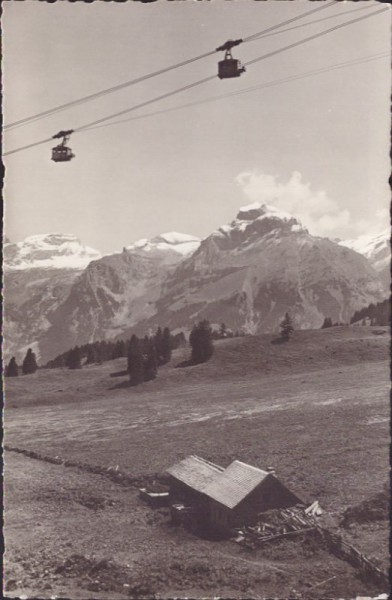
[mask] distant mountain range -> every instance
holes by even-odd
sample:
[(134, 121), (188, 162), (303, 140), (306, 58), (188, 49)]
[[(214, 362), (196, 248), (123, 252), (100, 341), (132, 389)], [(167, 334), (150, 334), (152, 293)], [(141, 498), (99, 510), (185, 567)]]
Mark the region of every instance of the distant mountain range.
[(326, 316), (335, 321), (348, 321), (356, 309), (386, 298), (389, 288), (389, 231), (373, 238), (336, 242), (311, 235), (296, 218), (271, 206), (253, 204), (241, 209), (232, 222), (219, 228), (202, 241), (190, 235), (172, 232), (135, 242), (118, 253), (102, 257), (98, 251), (84, 246), (73, 235), (53, 234), (30, 237), (18, 244), (4, 243), (5, 322), (4, 327), (4, 355), (22, 357), (28, 347), (33, 347), (42, 363), (73, 346), (102, 339), (128, 336), (133, 332), (143, 335), (159, 325), (189, 331), (193, 323), (205, 318), (215, 324), (223, 322), (231, 329), (252, 333), (276, 331), (285, 312), (290, 311), (297, 328), (319, 328)]

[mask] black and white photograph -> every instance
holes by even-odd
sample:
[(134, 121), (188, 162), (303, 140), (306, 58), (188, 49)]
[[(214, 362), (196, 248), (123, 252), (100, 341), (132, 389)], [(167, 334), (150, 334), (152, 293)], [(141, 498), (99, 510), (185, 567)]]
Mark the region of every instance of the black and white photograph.
[(242, 600), (387, 600), (390, 592), (390, 329), (391, 321), (390, 174), (391, 6), (378, 0), (221, 0), (69, 1), (9, 0), (2, 3), (3, 318), (3, 482), (4, 598), (27, 600)]

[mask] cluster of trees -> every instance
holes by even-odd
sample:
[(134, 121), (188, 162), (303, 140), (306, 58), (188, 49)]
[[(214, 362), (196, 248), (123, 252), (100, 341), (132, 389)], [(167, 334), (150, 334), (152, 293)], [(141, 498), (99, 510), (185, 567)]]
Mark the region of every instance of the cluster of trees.
[(326, 317), (323, 322), (321, 329), (346, 325), (345, 323), (341, 322), (333, 322), (331, 318), (330, 317)]
[(362, 319), (369, 318), (371, 321), (371, 325), (379, 325), (377, 326), (389, 325), (391, 322), (391, 301), (389, 298), (385, 300), (376, 304), (371, 303), (371, 304), (355, 312), (353, 316), (350, 320), (351, 324), (361, 320)]
[[(30, 347), (26, 354), (22, 364), (22, 374), (24, 375), (31, 374), (35, 373), (38, 367), (35, 354)], [(19, 367), (16, 361), (15, 357), (12, 357), (9, 362), (6, 368), (5, 373), (5, 377), (14, 377), (19, 375)]]
[[(365, 319), (370, 319), (370, 324), (372, 325), (381, 326), (390, 325), (391, 321), (391, 302), (389, 298), (376, 304), (373, 303), (355, 312), (350, 320), (350, 324), (363, 320), (363, 324), (365, 324)], [(349, 323), (337, 322), (332, 322), (331, 317), (326, 317), (322, 325), (321, 329), (339, 326), (346, 325)]]
[[(82, 364), (97, 364), (118, 358), (127, 358), (131, 339), (113, 341), (109, 340), (99, 341), (75, 347), (59, 355), (44, 366), (51, 368), (67, 367), (73, 369), (81, 368)], [(167, 347), (173, 350), (186, 343), (186, 341), (183, 331), (175, 335), (170, 334), (169, 330), (158, 328), (154, 337), (158, 361), (159, 362), (165, 361), (168, 352)], [(141, 341), (143, 353), (148, 345), (151, 337), (145, 336)]]
[[(149, 381), (156, 378), (158, 369), (158, 365), (162, 365), (168, 362), (171, 357), (170, 336), (169, 329), (164, 329), (165, 335), (159, 329), (159, 340), (158, 337), (158, 331), (155, 336), (150, 338), (146, 337), (141, 340), (134, 334), (129, 342), (127, 358), (127, 369), (131, 385), (137, 385), (145, 381)], [(157, 351), (160, 346), (161, 352)]]

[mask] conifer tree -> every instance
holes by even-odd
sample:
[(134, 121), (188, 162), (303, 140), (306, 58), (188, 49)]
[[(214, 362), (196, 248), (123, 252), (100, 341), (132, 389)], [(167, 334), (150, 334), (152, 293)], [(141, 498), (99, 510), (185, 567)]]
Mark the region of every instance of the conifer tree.
[(171, 357), (172, 350), (171, 345), (171, 338), (170, 331), (168, 327), (165, 327), (165, 328), (162, 335), (161, 350), (161, 358), (162, 364), (165, 364), (170, 361)]
[(14, 377), (18, 376), (18, 365), (17, 365), (15, 357), (12, 357), (9, 362), (9, 363), (6, 368), (5, 375), (7, 377)]
[(130, 342), (128, 352), (128, 371), (131, 385), (137, 385), (143, 382), (144, 378), (144, 362), (139, 340), (135, 335), (133, 335)]
[(93, 364), (98, 362), (98, 356), (97, 345), (95, 344), (90, 344), (88, 347), (87, 352), (86, 365), (89, 364)]
[(143, 354), (147, 355), (150, 347), (151, 342), (150, 338), (146, 335), (145, 336), (141, 342), (142, 352)]
[(69, 368), (73, 370), (77, 369), (81, 369), (81, 357), (80, 350), (78, 346), (75, 347), (69, 351), (67, 358), (67, 363), (66, 363)]
[(35, 373), (38, 367), (37, 364), (35, 355), (31, 348), (29, 348), (24, 359), (22, 366), (22, 371), (24, 375), (26, 374), (30, 374)]
[(179, 333), (175, 335), (171, 335), (171, 346), (172, 350), (180, 347), (186, 345), (186, 339), (183, 331), (180, 331)]
[(281, 337), (284, 339), (288, 340), (294, 330), (293, 323), (291, 318), (288, 312), (286, 312), (284, 318), (280, 324), (281, 333)]
[(154, 343), (155, 345), (158, 362), (158, 364), (162, 364), (162, 346), (163, 336), (162, 332), (161, 327), (158, 327), (154, 337)]
[(144, 381), (149, 381), (155, 379), (157, 375), (157, 362), (158, 364), (156, 353), (155, 345), (151, 340), (148, 347), (147, 352), (144, 358)]
[(197, 364), (205, 362), (209, 360), (213, 353), (212, 331), (209, 323), (206, 319), (198, 323), (200, 324), (194, 326), (191, 332), (189, 340), (192, 349), (191, 358), (192, 363)]
[(219, 337), (222, 338), (226, 338), (227, 336), (227, 328), (225, 324), (225, 323), (222, 322), (220, 326), (219, 333)]
[(115, 344), (112, 353), (112, 359), (120, 358), (126, 356), (125, 342), (122, 340), (118, 340)]
[(324, 320), (324, 321), (321, 328), (323, 329), (326, 328), (332, 327), (332, 319), (330, 317), (326, 317)]

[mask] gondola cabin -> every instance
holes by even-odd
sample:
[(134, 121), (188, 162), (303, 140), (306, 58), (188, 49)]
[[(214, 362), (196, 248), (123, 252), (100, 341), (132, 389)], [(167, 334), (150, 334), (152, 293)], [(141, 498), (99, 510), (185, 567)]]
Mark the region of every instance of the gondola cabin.
[(225, 51), (224, 59), (218, 63), (218, 77), (221, 79), (239, 77), (245, 70), (240, 61), (232, 57), (231, 50), (233, 47), (238, 45), (243, 42), (242, 38), (237, 40), (229, 40), (222, 45), (217, 48), (216, 47), (216, 51)]
[(60, 144), (52, 149), (52, 160), (55, 162), (63, 162), (70, 161), (75, 156), (72, 152), (71, 148), (68, 147), (64, 145)]
[(218, 77), (221, 79), (239, 77), (241, 73), (245, 72), (245, 67), (242, 66), (240, 61), (231, 57), (231, 55), (227, 59), (226, 55), (224, 59), (218, 63)]
[(52, 157), (51, 157), (54, 162), (67, 162), (71, 160), (75, 156), (70, 148), (66, 145), (69, 139), (69, 137), (73, 132), (73, 130), (64, 131), (63, 130), (51, 137), (55, 139), (63, 138), (61, 143), (52, 149)]

